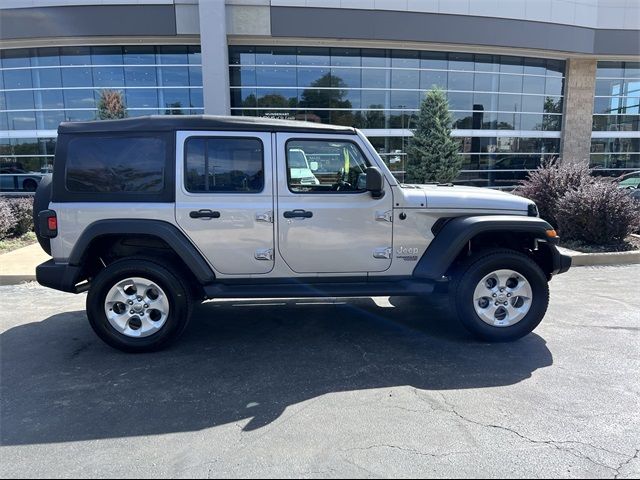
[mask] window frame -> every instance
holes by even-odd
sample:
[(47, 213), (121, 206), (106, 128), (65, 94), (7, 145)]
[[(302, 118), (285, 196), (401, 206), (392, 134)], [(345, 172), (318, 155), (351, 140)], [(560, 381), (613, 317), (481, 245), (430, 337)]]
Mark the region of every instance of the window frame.
[(348, 191), (337, 191), (331, 190), (304, 192), (300, 192), (292, 190), (290, 182), (291, 178), (290, 173), (288, 155), (289, 147), (289, 143), (298, 141), (317, 142), (333, 142), (350, 143), (357, 149), (368, 164), (367, 167), (377, 166), (363, 151), (359, 144), (353, 140), (330, 138), (291, 137), (286, 140), (284, 147), (284, 165), (286, 172), (287, 184), (287, 188), (289, 192), (295, 195), (324, 195), (328, 194), (339, 195), (360, 195), (368, 193), (368, 190)]
[[(182, 186), (185, 192), (189, 195), (199, 196), (204, 195), (236, 195), (240, 194), (249, 195), (258, 195), (264, 193), (266, 186), (265, 150), (265, 145), (262, 138), (250, 136), (208, 135), (190, 135), (185, 138), (183, 142), (183, 182)], [(261, 146), (261, 165), (263, 176), (262, 188), (258, 191), (228, 191), (224, 192), (216, 191), (204, 191), (200, 192), (190, 190), (187, 184), (187, 176), (186, 178), (188, 154), (187, 145), (191, 139), (212, 140), (216, 139), (227, 140), (257, 140)]]
[[(134, 132), (112, 131), (114, 132), (94, 132), (67, 134), (59, 134), (56, 145), (55, 158), (53, 165), (52, 201), (64, 203), (71, 202), (98, 202), (121, 203), (170, 203), (175, 202), (175, 132), (142, 131)], [(78, 192), (67, 190), (67, 160), (69, 145), (71, 141), (78, 138), (90, 138), (94, 139), (107, 138), (154, 138), (162, 140), (165, 145), (165, 157), (163, 165), (163, 188), (156, 192)]]

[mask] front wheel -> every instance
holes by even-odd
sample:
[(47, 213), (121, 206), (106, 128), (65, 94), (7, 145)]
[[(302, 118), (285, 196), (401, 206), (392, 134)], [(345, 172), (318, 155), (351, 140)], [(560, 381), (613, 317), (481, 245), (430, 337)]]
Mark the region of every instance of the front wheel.
[(119, 260), (111, 264), (101, 271), (93, 281), (87, 297), (86, 309), (91, 326), (99, 337), (109, 345), (120, 350), (133, 353), (155, 351), (166, 347), (180, 336), (186, 328), (191, 312), (192, 303), (187, 286), (177, 273), (151, 260), (130, 258)]
[(451, 307), (460, 321), (469, 331), (482, 340), (495, 342), (516, 340), (532, 332), (542, 320), (547, 310), (549, 295), (547, 279), (543, 271), (531, 258), (517, 251), (502, 249), (486, 251), (469, 258), (461, 265), (454, 277), (450, 292)]

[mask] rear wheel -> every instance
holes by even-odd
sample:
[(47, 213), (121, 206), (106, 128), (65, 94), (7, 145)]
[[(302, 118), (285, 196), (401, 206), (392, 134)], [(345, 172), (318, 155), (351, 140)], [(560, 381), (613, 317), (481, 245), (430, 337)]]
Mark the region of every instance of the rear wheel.
[(36, 180), (32, 179), (26, 179), (23, 183), (23, 190), (27, 192), (34, 192), (37, 190), (38, 184)]
[(123, 259), (115, 262), (101, 271), (93, 281), (87, 299), (87, 313), (91, 326), (99, 337), (112, 347), (128, 352), (147, 352), (163, 349), (176, 340), (184, 331), (189, 321), (192, 305), (188, 287), (179, 275), (171, 269), (146, 259)]
[(468, 259), (460, 267), (454, 277), (450, 292), (451, 307), (463, 325), (476, 336), (487, 341), (511, 341), (527, 335), (537, 327), (545, 315), (549, 299), (548, 283), (545, 274), (533, 260), (520, 252), (504, 249), (487, 250)]

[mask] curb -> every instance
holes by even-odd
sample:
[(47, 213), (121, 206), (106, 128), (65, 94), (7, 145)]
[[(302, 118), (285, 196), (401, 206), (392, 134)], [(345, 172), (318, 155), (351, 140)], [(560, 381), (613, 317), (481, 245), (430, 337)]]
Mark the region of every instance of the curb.
[(28, 282), (36, 281), (36, 275), (0, 275), (0, 286), (16, 285), (21, 283)]
[(572, 260), (572, 267), (583, 266), (604, 266), (623, 265), (640, 264), (640, 250), (621, 252), (584, 253), (571, 250), (561, 247), (558, 248), (562, 253), (570, 256)]

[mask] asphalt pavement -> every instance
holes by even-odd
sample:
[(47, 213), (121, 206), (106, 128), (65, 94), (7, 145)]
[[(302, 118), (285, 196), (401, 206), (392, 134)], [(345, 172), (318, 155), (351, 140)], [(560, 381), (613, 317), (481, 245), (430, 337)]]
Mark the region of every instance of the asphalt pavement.
[(92, 333), (84, 313), (84, 296), (54, 292), (32, 284), (0, 287), (0, 477), (24, 477), (516, 477), (638, 478), (640, 471), (640, 265), (575, 268), (551, 281), (552, 300), (546, 318), (536, 332), (513, 344), (478, 343), (449, 318), (443, 299), (379, 298), (308, 300), (215, 301), (199, 306), (183, 339), (171, 349), (156, 354), (130, 355), (111, 350)]

